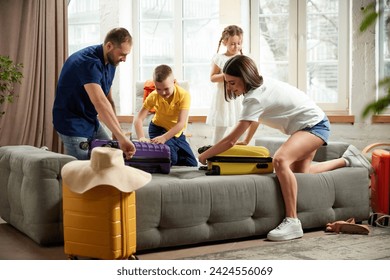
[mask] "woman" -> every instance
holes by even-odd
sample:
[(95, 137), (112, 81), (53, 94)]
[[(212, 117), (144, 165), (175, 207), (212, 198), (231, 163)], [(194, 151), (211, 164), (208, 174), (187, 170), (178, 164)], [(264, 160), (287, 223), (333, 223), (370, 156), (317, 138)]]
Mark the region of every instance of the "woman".
[[(242, 55), (238, 55), (228, 60), (223, 69), (225, 84), (225, 95), (227, 100), (233, 99), (244, 94), (243, 107), (239, 122), (231, 133), (205, 152), (199, 155), (199, 161), (205, 165), (207, 159), (232, 147), (253, 122), (258, 122), (277, 129), (291, 137), (276, 151), (273, 157), (274, 168), (280, 184), (285, 206), (285, 218), (280, 225), (268, 233), (267, 238), (273, 241), (282, 241), (303, 237), (302, 227), (297, 215), (297, 183), (294, 173), (319, 173), (347, 166), (356, 167), (364, 166), (372, 173), (372, 166), (354, 146), (350, 146), (341, 158), (313, 165), (311, 163), (318, 148), (327, 144), (330, 132), (329, 121), (324, 112), (303, 92), (289, 84), (268, 78), (264, 79), (258, 72), (256, 65), (252, 59)], [(251, 137), (256, 132), (252, 130)]]

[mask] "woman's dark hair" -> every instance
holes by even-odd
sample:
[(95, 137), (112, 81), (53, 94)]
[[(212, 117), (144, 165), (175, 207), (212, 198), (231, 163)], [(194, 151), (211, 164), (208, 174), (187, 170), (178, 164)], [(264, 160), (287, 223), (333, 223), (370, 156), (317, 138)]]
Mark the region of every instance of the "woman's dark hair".
[(126, 28), (114, 28), (108, 32), (105, 38), (104, 43), (105, 44), (108, 42), (110, 42), (116, 46), (117, 47), (119, 47), (122, 43), (127, 42), (131, 45), (132, 45), (132, 37)]
[[(259, 73), (257, 67), (255, 63), (252, 59), (247, 56), (241, 55), (237, 55), (227, 61), (223, 68), (222, 72), (231, 76), (242, 78), (245, 86), (245, 90), (244, 94), (248, 92), (249, 90), (254, 89), (260, 87), (263, 83), (263, 77)], [(236, 98), (235, 94), (227, 90), (226, 86), (226, 82), (224, 82), (225, 100), (228, 101)]]

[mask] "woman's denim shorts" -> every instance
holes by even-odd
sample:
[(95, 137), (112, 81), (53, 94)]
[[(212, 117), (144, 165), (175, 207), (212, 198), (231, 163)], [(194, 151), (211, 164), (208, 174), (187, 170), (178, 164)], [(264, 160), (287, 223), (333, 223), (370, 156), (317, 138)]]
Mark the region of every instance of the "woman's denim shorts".
[(328, 143), (328, 141), (330, 133), (330, 123), (326, 115), (324, 118), (324, 119), (312, 127), (310, 127), (302, 129), (303, 131), (307, 131), (320, 138), (324, 141), (324, 144), (322, 145), (326, 146)]

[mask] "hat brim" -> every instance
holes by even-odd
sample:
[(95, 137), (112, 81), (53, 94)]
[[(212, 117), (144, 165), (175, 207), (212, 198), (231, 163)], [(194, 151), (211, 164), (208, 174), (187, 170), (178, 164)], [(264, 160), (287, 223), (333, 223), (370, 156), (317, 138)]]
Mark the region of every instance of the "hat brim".
[(144, 186), (151, 181), (152, 176), (151, 174), (139, 169), (125, 165), (121, 166), (115, 166), (103, 169), (97, 172), (92, 169), (88, 160), (75, 160), (77, 161), (72, 161), (64, 165), (61, 171), (62, 178), (72, 192), (81, 194), (99, 185), (108, 185), (114, 187), (123, 192), (132, 192)]

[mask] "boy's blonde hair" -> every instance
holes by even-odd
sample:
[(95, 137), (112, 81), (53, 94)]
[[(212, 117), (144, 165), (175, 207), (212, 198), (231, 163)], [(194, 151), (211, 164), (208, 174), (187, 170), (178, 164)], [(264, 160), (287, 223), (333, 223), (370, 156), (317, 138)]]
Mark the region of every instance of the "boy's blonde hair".
[(173, 74), (173, 72), (170, 66), (166, 65), (160, 65), (156, 67), (153, 74), (153, 80), (156, 82), (162, 82), (166, 80), (169, 76)]

